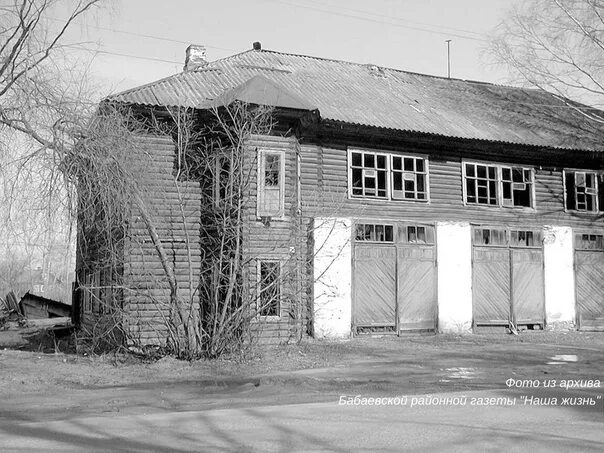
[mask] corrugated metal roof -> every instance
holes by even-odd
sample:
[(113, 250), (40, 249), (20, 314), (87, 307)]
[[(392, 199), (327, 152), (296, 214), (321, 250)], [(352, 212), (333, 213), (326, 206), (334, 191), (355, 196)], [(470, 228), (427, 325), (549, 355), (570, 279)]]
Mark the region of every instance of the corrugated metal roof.
[(562, 100), (551, 94), (536, 90), (517, 88), (463, 80), (442, 78), (380, 67), (263, 50), (250, 50), (224, 59), (211, 62), (205, 67), (191, 72), (185, 72), (111, 96), (108, 100), (134, 104), (181, 106), (201, 108), (209, 102), (258, 75), (263, 76), (307, 103), (318, 108), (321, 118), (361, 125), (462, 138), (574, 149), (604, 150), (604, 126), (595, 123), (566, 105)]

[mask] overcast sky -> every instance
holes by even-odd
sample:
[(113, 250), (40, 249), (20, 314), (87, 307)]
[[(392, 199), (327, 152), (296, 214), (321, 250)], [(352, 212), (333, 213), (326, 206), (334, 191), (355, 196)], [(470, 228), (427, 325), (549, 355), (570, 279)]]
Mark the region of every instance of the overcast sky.
[(186, 47), (191, 43), (206, 45), (208, 59), (213, 60), (249, 49), (254, 41), (260, 41), (265, 49), (372, 64), (434, 75), (447, 76), (446, 40), (451, 39), (451, 69), (453, 77), (501, 83), (507, 82), (505, 70), (489, 65), (483, 54), (491, 30), (501, 21), (514, 0), (220, 0), (114, 0), (113, 6), (103, 10), (76, 27), (68, 37), (70, 43), (83, 43), (83, 47), (96, 50), (90, 69), (91, 75), (102, 84), (105, 95), (156, 80), (181, 71)]

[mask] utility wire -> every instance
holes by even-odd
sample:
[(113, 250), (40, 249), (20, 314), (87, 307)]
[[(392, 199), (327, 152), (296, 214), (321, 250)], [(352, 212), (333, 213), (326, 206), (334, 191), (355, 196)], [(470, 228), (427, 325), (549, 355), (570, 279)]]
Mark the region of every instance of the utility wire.
[(111, 55), (124, 57), (145, 60), (173, 64), (178, 64), (182, 65), (183, 64), (182, 60), (181, 62), (175, 61), (158, 58), (151, 57), (147, 57), (136, 55), (122, 53), (89, 48), (81, 45), (72, 45), (66, 44), (61, 47), (66, 47), (71, 49), (90, 52), (94, 53)]
[[(422, 22), (412, 21), (395, 16), (388, 15), (375, 13), (370, 11), (344, 7), (340, 6), (337, 6), (337, 9), (344, 10), (376, 17), (384, 18), (406, 23), (414, 25), (425, 26), (433, 28), (439, 28), (445, 30), (476, 35), (478, 37), (482, 37), (482, 33), (477, 32), (469, 30), (443, 26)], [(307, 2), (324, 6), (329, 6), (324, 3), (311, 0), (307, 0)]]
[[(79, 25), (83, 25), (87, 27), (94, 28), (100, 30), (140, 37), (174, 43), (184, 44), (186, 45), (191, 44), (191, 41), (184, 41), (152, 35), (138, 33), (106, 27), (88, 24), (84, 24), (77, 22), (73, 22), (74, 24)], [(235, 49), (213, 46), (204, 44), (204, 47), (218, 50), (222, 50), (234, 52), (238, 51)], [(56, 18), (47, 17), (46, 19), (57, 22), (65, 22), (61, 20)]]
[(458, 33), (442, 32), (437, 31), (421, 27), (409, 25), (374, 19), (357, 15), (350, 14), (332, 11), (326, 9), (279, 0), (266, 0), (270, 2), (278, 3), (299, 8), (312, 10), (334, 15), (336, 16), (352, 18), (369, 22), (409, 29), (447, 36), (452, 36), (464, 39), (483, 42), (487, 41), (486, 39), (464, 35)]

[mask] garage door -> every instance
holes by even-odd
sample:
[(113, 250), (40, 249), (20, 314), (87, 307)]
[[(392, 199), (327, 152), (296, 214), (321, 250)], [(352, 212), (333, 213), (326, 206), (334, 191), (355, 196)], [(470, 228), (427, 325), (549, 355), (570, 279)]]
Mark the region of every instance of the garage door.
[(486, 325), (518, 325), (543, 326), (545, 316), (542, 237), (540, 230), (511, 230), (495, 228), (473, 227), (473, 318), (475, 326)]
[(399, 330), (435, 330), (437, 321), (437, 288), (435, 240), (434, 227), (430, 225), (403, 225), (398, 228), (398, 269), (397, 273), (398, 283), (398, 308)]
[(604, 235), (600, 234), (578, 233), (575, 237), (575, 267), (576, 279), (577, 323), (580, 330), (604, 330)]
[(436, 325), (436, 276), (434, 227), (430, 225), (374, 224), (363, 223), (355, 225), (353, 272), (353, 325), (357, 332), (364, 332), (435, 329)]

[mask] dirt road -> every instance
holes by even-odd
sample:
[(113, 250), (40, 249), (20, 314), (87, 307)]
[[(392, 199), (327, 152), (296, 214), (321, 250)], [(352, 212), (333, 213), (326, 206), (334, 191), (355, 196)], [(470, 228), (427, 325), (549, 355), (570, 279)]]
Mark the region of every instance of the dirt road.
[(408, 449), (477, 450), (594, 451), (604, 450), (604, 410), (602, 384), (604, 376), (604, 334), (551, 334), (543, 333), (520, 336), (420, 337), (359, 339), (341, 343), (312, 343), (271, 350), (252, 360), (185, 363), (166, 358), (150, 364), (99, 357), (94, 358), (0, 350), (0, 451), (398, 451)]

